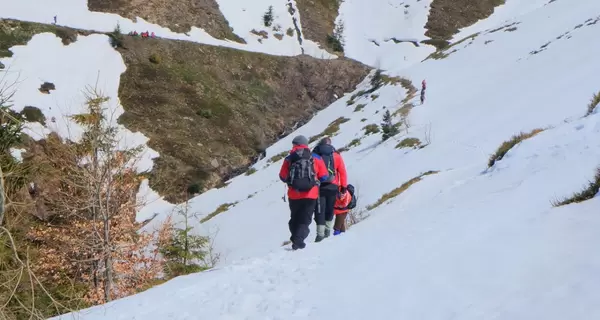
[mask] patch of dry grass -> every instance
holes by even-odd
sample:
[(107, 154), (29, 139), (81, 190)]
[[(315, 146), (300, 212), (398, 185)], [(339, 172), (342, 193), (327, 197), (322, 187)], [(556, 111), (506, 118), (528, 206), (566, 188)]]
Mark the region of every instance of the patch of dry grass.
[(521, 142), (534, 136), (539, 133), (544, 131), (544, 129), (537, 128), (528, 133), (521, 132), (520, 134), (514, 135), (508, 140), (503, 142), (494, 154), (490, 158), (488, 163), (488, 167), (492, 167), (496, 162), (501, 160), (505, 156), (508, 151)]
[(327, 136), (330, 137), (336, 134), (340, 129), (340, 125), (350, 120), (350, 119), (343, 117), (339, 117), (339, 118), (330, 123), (329, 125), (324, 131), (317, 135), (313, 136), (309, 139), (309, 143), (315, 142), (316, 141)]
[(231, 207), (236, 205), (238, 203), (236, 202), (232, 203), (226, 203), (222, 204), (214, 211), (205, 217), (200, 220), (200, 223), (204, 223), (208, 221), (218, 215), (229, 210)]
[(395, 148), (397, 149), (406, 148), (418, 148), (420, 145), (421, 147), (421, 142), (418, 138), (414, 138), (410, 137), (404, 139), (397, 144)]
[(354, 110), (354, 112), (357, 112), (362, 110), (366, 105), (367, 104), (360, 104), (356, 106)]
[(365, 130), (365, 135), (380, 133), (380, 129), (378, 125), (376, 124), (370, 124), (363, 127), (364, 132)]
[(337, 150), (337, 151), (341, 153), (347, 151), (352, 148), (361, 144), (361, 139), (357, 138), (353, 139), (353, 140), (343, 147)]
[(598, 93), (594, 94), (590, 102), (587, 107), (587, 111), (586, 116), (588, 116), (592, 114), (597, 106), (600, 104), (600, 90)]
[(555, 207), (567, 205), (569, 204), (582, 202), (594, 198), (600, 191), (600, 168), (598, 168), (592, 181), (589, 181), (587, 186), (580, 191), (575, 193), (571, 196), (562, 200), (556, 201), (552, 203)]
[(268, 161), (269, 163), (273, 163), (277, 162), (282, 159), (286, 157), (289, 153), (289, 151), (284, 151), (271, 157)]
[(367, 206), (367, 210), (372, 210), (403, 193), (405, 191), (411, 186), (416, 183), (422, 180), (423, 177), (429, 175), (436, 174), (440, 171), (428, 171), (416, 177), (415, 177), (404, 183), (400, 187), (396, 188), (389, 192), (381, 196), (379, 200), (377, 200), (374, 204)]

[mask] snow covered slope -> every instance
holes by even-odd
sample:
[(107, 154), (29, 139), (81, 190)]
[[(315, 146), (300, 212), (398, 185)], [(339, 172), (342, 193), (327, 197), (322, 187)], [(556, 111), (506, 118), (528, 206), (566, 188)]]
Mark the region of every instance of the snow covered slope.
[[(202, 29), (195, 27), (187, 34), (176, 33), (165, 27), (150, 23), (139, 17), (136, 22), (114, 14), (88, 11), (87, 0), (59, 0), (44, 4), (40, 4), (38, 0), (21, 0), (17, 2), (9, 0), (0, 0), (0, 18), (8, 18), (49, 24), (53, 22), (53, 18), (56, 14), (58, 25), (66, 26), (74, 28), (104, 32), (112, 32), (118, 24), (125, 35), (131, 31), (146, 32), (144, 31), (154, 32), (157, 37), (191, 41), (207, 44), (229, 47), (242, 50), (288, 56), (298, 55), (304, 52), (317, 58), (335, 58), (336, 56), (328, 53), (313, 42), (309, 41), (303, 44), (298, 43), (296, 39), (288, 36), (282, 41), (274, 39), (260, 43), (245, 29), (241, 33), (238, 28), (233, 28), (236, 33), (247, 40), (252, 40), (247, 44), (215, 39)], [(261, 15), (248, 17), (242, 16), (233, 17), (233, 21), (244, 22), (244, 18), (253, 19), (248, 21), (249, 24), (259, 26), (262, 19)], [(287, 19), (281, 18), (281, 23), (287, 27), (291, 22), (291, 17)]]
[[(357, 92), (372, 87), (367, 79), (351, 99), (350, 94), (317, 115), (313, 120), (268, 149), (266, 157), (255, 165), (257, 173), (235, 177), (226, 188), (210, 191), (192, 200), (192, 209), (207, 215), (221, 205), (231, 204), (230, 208), (199, 226), (204, 233), (216, 233), (215, 245), (225, 258), (220, 267), (208, 272), (181, 277), (134, 296), (59, 318), (65, 319), (254, 319), (594, 319), (600, 316), (599, 280), (600, 258), (594, 254), (600, 238), (599, 198), (554, 209), (551, 202), (580, 190), (600, 164), (600, 116), (597, 111), (584, 118), (590, 98), (599, 91), (600, 43), (593, 41), (600, 31), (600, 3), (596, 1), (507, 1), (506, 11), (491, 24), (483, 21), (469, 29), (477, 34), (422, 63), (403, 70), (395, 69), (389, 75), (410, 79), (417, 88), (425, 77), (428, 84), (426, 102), (422, 106), (399, 85), (390, 84), (364, 96)], [(359, 210), (365, 210), (383, 195), (429, 170), (439, 171), (413, 184), (407, 191), (367, 212), (371, 217), (352, 227), (346, 234), (313, 245), (314, 224), (307, 249), (290, 253), (280, 246), (289, 236), (286, 224), (289, 218), (287, 206), (281, 199), (285, 189), (276, 177), (282, 160), (268, 160), (289, 148), (295, 134), (317, 135), (339, 117), (345, 117), (332, 141), (338, 147), (352, 145), (344, 154), (351, 183), (359, 188)], [(398, 136), (381, 143), (381, 133), (365, 135), (364, 125), (380, 123), (384, 110), (396, 111), (414, 102)], [(511, 148), (502, 160), (487, 168), (489, 156), (510, 136), (538, 128), (545, 130)], [(423, 148), (396, 148), (397, 144), (406, 138), (418, 138)], [(401, 122), (402, 111), (394, 119)], [(167, 216), (160, 215), (153, 224)]]

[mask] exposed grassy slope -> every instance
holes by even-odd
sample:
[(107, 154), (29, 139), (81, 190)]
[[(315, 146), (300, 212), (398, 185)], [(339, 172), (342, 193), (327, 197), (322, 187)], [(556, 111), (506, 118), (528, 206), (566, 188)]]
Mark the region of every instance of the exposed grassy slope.
[(201, 45), (192, 42), (125, 37), (122, 52), (128, 68), (122, 76), (119, 95), (126, 112), (119, 120), (132, 130), (140, 131), (150, 138), (150, 146), (160, 153), (151, 180), (153, 187), (173, 201), (191, 185), (202, 190), (216, 186), (223, 180), (244, 171), (254, 158), (298, 121), (306, 121), (315, 112), (335, 101), (334, 95), (352, 90), (368, 73), (368, 68), (348, 59), (322, 60), (305, 57), (283, 57), (247, 52), (227, 48)]
[(25, 45), (36, 33), (51, 32), (60, 37), (65, 45), (70, 43), (76, 41), (77, 34), (89, 34), (89, 32), (51, 25), (40, 24), (4, 19), (0, 19), (0, 57), (11, 57), (12, 53), (8, 49), (16, 45)]
[(302, 29), (305, 38), (320, 43), (324, 48), (327, 44), (327, 35), (333, 33), (336, 19), (338, 15), (338, 10), (342, 0), (295, 0), (302, 20)]
[(428, 20), (425, 27), (428, 31), (424, 34), (432, 39), (424, 41), (435, 46), (440, 50), (449, 45), (449, 40), (457, 33), (459, 29), (464, 28), (473, 24), (479, 20), (489, 17), (494, 12), (494, 8), (505, 3), (505, 0), (433, 0), (430, 11)]
[(203, 29), (215, 38), (224, 39), (229, 39), (240, 42), (245, 42), (234, 34), (232, 29), (220, 10), (216, 0), (101, 0), (88, 0), (88, 8), (92, 11), (115, 13), (127, 18), (133, 19), (140, 17), (152, 23), (167, 27), (176, 32), (190, 32), (192, 25)]

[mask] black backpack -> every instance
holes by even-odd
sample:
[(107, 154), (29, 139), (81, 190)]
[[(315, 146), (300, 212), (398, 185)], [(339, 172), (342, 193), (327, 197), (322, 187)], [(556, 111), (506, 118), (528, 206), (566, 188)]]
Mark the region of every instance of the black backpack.
[(357, 198), (355, 194), (355, 189), (353, 185), (349, 184), (347, 186), (347, 190), (350, 194), (352, 198), (350, 202), (347, 207), (348, 209), (352, 209), (356, 207), (357, 203)]
[(306, 192), (310, 190), (315, 186), (320, 185), (314, 168), (314, 161), (310, 149), (305, 148), (303, 149), (299, 149), (292, 153), (289, 158), (290, 164), (287, 184), (291, 188), (301, 192)]
[(323, 182), (323, 184), (327, 184), (331, 183), (336, 180), (336, 174), (334, 158), (334, 153), (336, 151), (334, 147), (330, 145), (318, 145), (313, 151), (321, 156), (324, 163), (328, 171), (328, 175), (329, 175), (328, 179)]

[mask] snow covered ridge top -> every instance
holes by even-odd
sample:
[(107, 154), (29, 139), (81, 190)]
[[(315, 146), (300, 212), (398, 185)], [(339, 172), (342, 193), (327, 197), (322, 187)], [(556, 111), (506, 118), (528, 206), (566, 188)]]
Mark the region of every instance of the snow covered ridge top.
[[(287, 56), (294, 56), (304, 53), (315, 57), (328, 59), (337, 57), (321, 49), (316, 43), (309, 41), (299, 42), (295, 37), (287, 36), (281, 40), (270, 41), (263, 44), (258, 36), (243, 32), (243, 36), (247, 38), (246, 44), (227, 40), (220, 40), (213, 37), (204, 30), (190, 24), (191, 22), (179, 21), (191, 26), (191, 30), (185, 33), (178, 33), (157, 24), (150, 23), (139, 17), (134, 21), (112, 13), (93, 12), (88, 9), (87, 0), (60, 0), (53, 3), (51, 9), (41, 5), (35, 0), (24, 0), (17, 3), (7, 0), (1, 0), (0, 5), (3, 9), (0, 14), (0, 18), (8, 18), (49, 24), (54, 22), (56, 17), (56, 24), (73, 28), (103, 32), (112, 32), (118, 24), (124, 34), (135, 31), (142, 32), (148, 31), (154, 32), (157, 37), (189, 41), (212, 45), (229, 47), (241, 50)], [(219, 27), (219, 34), (233, 36), (222, 23), (216, 23)], [(257, 16), (255, 24), (261, 24), (262, 16)], [(168, 10), (160, 9), (147, 7), (152, 12)], [(92, 1), (91, 8), (96, 8), (97, 2)], [(174, 6), (180, 10), (185, 10), (185, 7)], [(208, 11), (213, 12), (214, 8)]]

